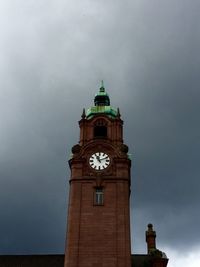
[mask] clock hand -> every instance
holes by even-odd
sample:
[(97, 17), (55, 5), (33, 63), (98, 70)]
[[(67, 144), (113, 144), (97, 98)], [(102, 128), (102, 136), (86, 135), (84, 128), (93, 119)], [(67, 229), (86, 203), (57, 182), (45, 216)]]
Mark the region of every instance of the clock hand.
[(96, 155), (96, 159), (97, 159), (100, 164), (101, 162), (101, 161), (99, 157), (99, 156)]
[(100, 159), (103, 160), (108, 158), (108, 156), (107, 156), (103, 158)]

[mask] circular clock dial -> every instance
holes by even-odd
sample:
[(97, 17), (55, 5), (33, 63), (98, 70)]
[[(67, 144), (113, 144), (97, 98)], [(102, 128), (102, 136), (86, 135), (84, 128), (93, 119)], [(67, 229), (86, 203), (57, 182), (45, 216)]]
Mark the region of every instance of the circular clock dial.
[(103, 170), (108, 167), (110, 163), (110, 159), (108, 155), (106, 153), (102, 152), (97, 152), (93, 154), (92, 154), (89, 159), (89, 163), (92, 168), (96, 170)]

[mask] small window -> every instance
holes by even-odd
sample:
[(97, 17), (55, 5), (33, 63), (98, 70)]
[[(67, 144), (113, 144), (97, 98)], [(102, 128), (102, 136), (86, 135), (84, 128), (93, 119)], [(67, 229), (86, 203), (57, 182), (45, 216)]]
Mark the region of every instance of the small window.
[(104, 195), (103, 188), (101, 187), (97, 187), (99, 188), (95, 188), (94, 200), (94, 204), (97, 205), (103, 205), (104, 199)]

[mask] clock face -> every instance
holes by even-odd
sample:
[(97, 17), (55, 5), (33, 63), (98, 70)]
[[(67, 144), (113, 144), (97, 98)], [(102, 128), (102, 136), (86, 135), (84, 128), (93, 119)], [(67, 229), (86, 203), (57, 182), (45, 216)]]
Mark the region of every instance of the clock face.
[(102, 152), (97, 152), (93, 154), (92, 154), (89, 159), (89, 163), (92, 168), (96, 170), (103, 170), (107, 168), (110, 164), (110, 158), (106, 153)]

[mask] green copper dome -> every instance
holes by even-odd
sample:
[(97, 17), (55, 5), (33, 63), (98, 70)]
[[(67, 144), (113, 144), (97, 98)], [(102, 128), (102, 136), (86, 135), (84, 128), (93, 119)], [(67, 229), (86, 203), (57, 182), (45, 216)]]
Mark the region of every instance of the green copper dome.
[(118, 115), (118, 111), (114, 108), (110, 106), (110, 99), (108, 93), (106, 92), (102, 81), (102, 86), (100, 87), (99, 92), (95, 95), (94, 102), (94, 106), (88, 109), (86, 113), (86, 118), (88, 119), (92, 117), (97, 114), (103, 114), (101, 113), (108, 115), (109, 117), (116, 118)]

